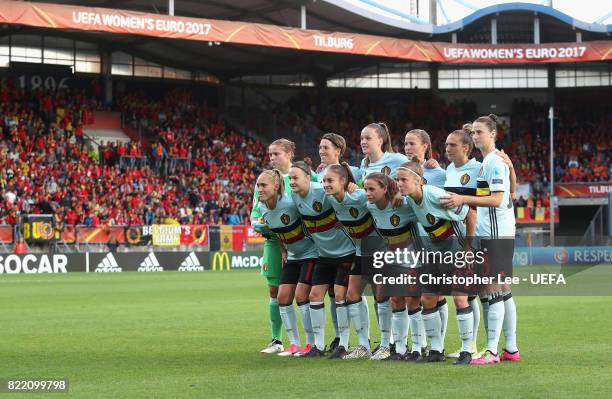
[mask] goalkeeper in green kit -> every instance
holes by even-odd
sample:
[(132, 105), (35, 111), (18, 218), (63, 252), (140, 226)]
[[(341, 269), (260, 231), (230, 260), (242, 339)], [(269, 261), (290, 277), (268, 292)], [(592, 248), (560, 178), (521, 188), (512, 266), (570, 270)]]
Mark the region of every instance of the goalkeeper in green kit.
[[(282, 322), (277, 297), (282, 267), (282, 257), (281, 248), (278, 240), (274, 234), (265, 224), (258, 209), (259, 197), (257, 191), (254, 191), (253, 208), (250, 215), (251, 223), (254, 230), (262, 234), (265, 238), (263, 249), (263, 262), (261, 270), (261, 275), (266, 277), (269, 291), (269, 315), (272, 337), (271, 342), (260, 352), (266, 354), (279, 353), (284, 350), (282, 342)], [(285, 191), (290, 194), (290, 188), (288, 178), (288, 174), (295, 152), (296, 146), (292, 141), (285, 139), (277, 139), (269, 145), (268, 152), (272, 167), (280, 171), (285, 181)], [(312, 174), (311, 179), (316, 182), (316, 174)]]

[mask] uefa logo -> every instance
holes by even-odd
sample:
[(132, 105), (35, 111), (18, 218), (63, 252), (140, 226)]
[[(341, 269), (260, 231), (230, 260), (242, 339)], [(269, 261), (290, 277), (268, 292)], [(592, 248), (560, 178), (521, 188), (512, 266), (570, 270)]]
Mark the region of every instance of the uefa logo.
[(555, 262), (559, 264), (564, 264), (568, 263), (569, 259), (569, 254), (567, 250), (565, 249), (560, 249), (555, 252), (554, 255)]

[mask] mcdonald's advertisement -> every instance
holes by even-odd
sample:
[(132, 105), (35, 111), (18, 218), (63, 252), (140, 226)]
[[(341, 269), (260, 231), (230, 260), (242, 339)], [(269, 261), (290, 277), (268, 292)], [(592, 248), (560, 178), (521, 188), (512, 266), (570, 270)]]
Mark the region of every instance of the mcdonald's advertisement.
[(263, 262), (262, 251), (245, 251), (241, 252), (229, 251), (210, 252), (210, 263), (212, 271), (228, 271), (232, 269), (249, 269), (262, 267), (261, 266)]

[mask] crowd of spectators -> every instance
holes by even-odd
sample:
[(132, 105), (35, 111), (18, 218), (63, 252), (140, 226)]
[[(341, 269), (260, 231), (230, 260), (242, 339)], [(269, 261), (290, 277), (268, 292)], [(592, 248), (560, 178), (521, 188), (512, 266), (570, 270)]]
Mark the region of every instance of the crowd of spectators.
[[(94, 112), (102, 107), (95, 85), (88, 89), (65, 89), (52, 92), (42, 90), (22, 90), (11, 80), (0, 82), (0, 224), (15, 224), (20, 214), (33, 213), (55, 214), (57, 223), (69, 225), (133, 225), (163, 223), (247, 224), (255, 179), (267, 162), (265, 145), (237, 132), (220, 119), (217, 111), (190, 89), (171, 89), (156, 96), (144, 91), (131, 90), (116, 96), (113, 108), (121, 112), (125, 123), (145, 132), (140, 140), (127, 142), (96, 142), (86, 137), (84, 127), (92, 122)], [(412, 128), (425, 128), (433, 139), (433, 155), (444, 167), (444, 141), (447, 134), (478, 115), (475, 102), (463, 99), (447, 103), (429, 92), (391, 99), (365, 92), (331, 97), (320, 102), (311, 92), (305, 92), (274, 109), (276, 123), (295, 132), (305, 132), (310, 127), (339, 133), (347, 139), (346, 160), (358, 165), (361, 158), (359, 139), (361, 129), (368, 123), (383, 121), (390, 127), (395, 152), (403, 152), (403, 134)], [(612, 170), (610, 158), (609, 114), (604, 106), (583, 106), (580, 101), (565, 100), (558, 109), (555, 154), (555, 180), (562, 182), (609, 181)], [(535, 207), (548, 205), (548, 133), (545, 107), (522, 98), (513, 103), (511, 113), (498, 130), (498, 146), (505, 149), (513, 159), (520, 184), (529, 184), (529, 195), (517, 199), (517, 206)]]
[[(385, 100), (369, 93), (333, 97), (319, 103), (305, 93), (293, 98), (276, 111), (288, 129), (291, 125), (305, 131), (305, 125), (313, 124), (323, 131), (334, 131), (347, 138), (348, 149), (346, 159), (357, 165), (361, 158), (359, 139), (361, 129), (369, 123), (383, 121), (390, 127), (395, 152), (403, 152), (402, 142), (405, 133), (414, 128), (424, 128), (432, 138), (433, 157), (444, 167), (448, 162), (444, 155), (444, 142), (448, 133), (479, 116), (475, 102), (466, 99), (456, 100), (448, 104), (438, 97), (425, 93), (412, 95), (406, 99)], [(593, 106), (591, 102), (566, 97), (561, 100), (556, 114), (555, 149), (555, 180), (562, 183), (610, 181), (612, 170), (610, 146), (610, 114), (605, 103)], [(528, 185), (529, 189), (525, 197), (517, 197), (516, 205), (532, 208), (549, 206), (549, 126), (547, 118), (548, 108), (529, 99), (518, 99), (513, 102), (511, 113), (504, 118), (498, 127), (498, 148), (503, 148), (510, 156), (514, 163), (519, 184)], [(476, 149), (472, 155), (481, 160), (480, 153)]]
[[(241, 135), (226, 126), (206, 104), (192, 99), (189, 91), (173, 91), (160, 100), (152, 100), (143, 94), (133, 94), (118, 101), (117, 105), (125, 112), (141, 112), (137, 117), (160, 130), (156, 141), (147, 145), (142, 142), (93, 142), (85, 137), (82, 126), (90, 121), (99, 104), (94, 94), (85, 91), (63, 90), (52, 94), (43, 90), (23, 91), (9, 81), (0, 86), (0, 187), (1, 193), (0, 224), (15, 224), (20, 214), (33, 213), (54, 214), (57, 224), (76, 225), (133, 225), (158, 223), (223, 224), (242, 224), (246, 220), (256, 176), (265, 157), (265, 146)], [(157, 120), (161, 110), (165, 115), (165, 122)]]

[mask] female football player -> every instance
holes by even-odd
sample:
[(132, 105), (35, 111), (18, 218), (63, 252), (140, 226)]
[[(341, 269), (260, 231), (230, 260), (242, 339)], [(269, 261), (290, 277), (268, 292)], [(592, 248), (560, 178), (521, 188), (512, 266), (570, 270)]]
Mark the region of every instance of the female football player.
[[(445, 148), (447, 159), (451, 161), (446, 170), (446, 179), (444, 185), (444, 189), (448, 192), (464, 195), (476, 196), (477, 177), (482, 164), (474, 158), (469, 158), (474, 146), (471, 136), (473, 130), (471, 124), (464, 124), (461, 130), (455, 130), (448, 135), (445, 144)], [(476, 354), (477, 335), (480, 322), (480, 309), (476, 295), (470, 295), (468, 300), (473, 312), (473, 338), (474, 346), (471, 350), (472, 355)], [(448, 355), (449, 358), (459, 358), (461, 350)], [(485, 307), (489, 306), (485, 297), (480, 299)], [(456, 309), (461, 305), (455, 301)]]
[[(277, 297), (282, 265), (282, 261), (280, 247), (277, 239), (261, 221), (261, 214), (258, 209), (259, 197), (255, 189), (253, 200), (253, 205), (250, 218), (251, 224), (255, 230), (261, 233), (265, 238), (263, 249), (263, 261), (261, 271), (261, 275), (267, 278), (269, 294), (269, 315), (272, 334), (272, 341), (260, 352), (265, 353), (278, 353), (284, 350), (282, 343), (282, 322)], [(279, 170), (284, 177), (285, 187), (286, 192), (290, 192), (289, 187), (288, 174), (296, 148), (295, 144), (291, 141), (283, 138), (276, 140), (269, 145), (268, 149), (268, 153), (272, 167)], [(308, 311), (308, 304), (301, 307)], [(316, 179), (316, 175), (312, 178)]]
[(367, 198), (364, 190), (358, 189), (351, 193), (347, 192), (349, 184), (356, 184), (349, 165), (344, 161), (341, 165), (334, 164), (327, 167), (323, 182), (325, 191), (338, 218), (353, 240), (356, 246), (356, 257), (354, 266), (351, 270), (347, 295), (347, 304), (349, 315), (355, 326), (359, 340), (359, 345), (344, 359), (371, 357), (369, 338), (369, 315), (367, 311), (367, 304), (362, 306), (365, 299), (362, 295), (365, 286), (372, 274), (372, 263), (374, 251), (384, 251), (385, 247), (384, 241), (375, 229), (373, 219), (367, 208)]
[[(427, 248), (434, 250), (432, 259), (427, 258), (424, 270), (427, 276), (436, 278), (457, 276), (461, 270), (455, 269), (456, 264), (462, 269), (467, 266), (464, 262), (464, 256), (468, 248), (464, 242), (466, 235), (473, 236), (475, 228), (476, 218), (475, 212), (464, 204), (455, 209), (446, 209), (440, 202), (440, 198), (446, 198), (446, 191), (435, 186), (423, 183), (423, 170), (419, 159), (415, 156), (413, 160), (400, 166), (397, 177), (399, 190), (405, 197), (406, 205), (410, 207), (429, 236)], [(460, 358), (455, 364), (469, 364), (471, 360), (471, 348), (473, 344), (473, 314), (463, 287), (435, 281), (427, 282), (421, 281), (423, 293), (421, 300), (423, 307), (422, 315), (427, 336), (431, 343), (431, 351), (420, 361), (427, 362), (438, 362), (444, 360), (444, 343), (441, 331), (441, 319), (438, 307), (438, 299), (440, 295), (453, 294), (457, 305), (457, 316), (462, 346)], [(461, 254), (460, 262), (445, 260), (448, 253)]]
[[(417, 284), (397, 286), (385, 285), (377, 287), (377, 296), (381, 342), (379, 348), (372, 356), (371, 360), (415, 360), (420, 357), (422, 341), (420, 334), (422, 329), (420, 325), (421, 316), (420, 301), (420, 291)], [(416, 216), (410, 207), (394, 208), (393, 201), (398, 192), (397, 183), (387, 175), (379, 172), (375, 172), (367, 175), (364, 182), (364, 187), (368, 202), (367, 207), (374, 219), (378, 231), (386, 242), (388, 251), (406, 248), (413, 248), (413, 237), (419, 237), (420, 233), (417, 230)], [(398, 266), (406, 269), (405, 274), (416, 276), (416, 264), (408, 265), (404, 263), (393, 262), (386, 267), (397, 270)], [(406, 343), (409, 322), (412, 332), (412, 352), (408, 353)], [(391, 329), (395, 340), (395, 351), (391, 352), (390, 347)]]
[[(319, 152), (321, 163), (317, 169), (318, 182), (323, 184), (323, 178), (330, 165), (339, 165), (346, 149), (346, 140), (341, 136), (334, 133), (325, 133), (322, 137), (319, 146)], [(329, 347), (329, 351), (334, 351), (337, 347), (340, 341), (336, 314), (335, 301), (333, 290), (331, 286), (328, 292), (330, 299), (330, 312), (336, 335)], [(369, 333), (369, 319), (368, 305), (365, 296), (360, 303), (361, 308), (364, 313), (364, 321), (368, 322), (367, 332)], [(351, 167), (351, 170), (356, 179), (359, 179), (361, 173), (359, 168)], [(368, 315), (366, 320), (365, 315)]]
[(318, 253), (311, 238), (306, 235), (300, 215), (290, 195), (285, 192), (284, 179), (279, 170), (266, 170), (261, 173), (257, 181), (257, 190), (259, 194), (259, 210), (266, 225), (277, 237), (281, 246), (283, 262), (277, 299), (279, 303), (281, 317), (290, 340), (290, 346), (278, 354), (281, 356), (292, 356), (299, 352), (308, 353), (314, 343), (309, 311), (302, 312), (302, 322), (305, 329), (307, 340), (306, 346), (300, 349), (300, 341), (293, 304), (294, 297), (301, 308), (308, 303), (312, 274)]
[[(455, 208), (463, 204), (477, 207), (477, 219), (476, 234), (480, 239), (480, 248), (487, 251), (490, 267), (495, 268), (494, 277), (500, 272), (511, 272), (515, 231), (515, 219), (511, 194), (511, 172), (500, 156), (496, 154), (495, 144), (498, 117), (492, 114), (480, 117), (474, 121), (472, 138), (475, 146), (482, 152), (483, 158), (482, 166), (478, 176), (476, 197), (451, 193), (443, 203), (447, 208)], [(487, 334), (487, 350), (481, 358), (472, 360), (471, 364), (498, 364), (501, 360), (520, 361), (520, 355), (516, 346), (516, 308), (508, 286), (502, 287), (499, 283), (485, 286), (481, 295), (488, 295)], [(506, 339), (504, 351), (500, 359), (497, 351), (502, 328)], [(507, 309), (508, 315), (504, 317)]]
[(312, 238), (318, 251), (318, 257), (314, 270), (312, 280), (312, 288), (310, 294), (310, 308), (311, 318), (315, 339), (315, 344), (305, 357), (319, 357), (324, 355), (325, 322), (324, 297), (329, 287), (333, 284), (334, 290), (340, 340), (339, 346), (332, 352), (330, 358), (342, 358), (348, 353), (349, 325), (348, 314), (345, 301), (350, 271), (352, 267), (355, 255), (355, 247), (351, 239), (339, 225), (332, 206), (320, 183), (310, 181), (311, 169), (305, 162), (295, 162), (290, 170), (289, 177), (293, 200), (299, 211), (307, 231)]
[(361, 133), (361, 145), (362, 151), (365, 156), (360, 166), (361, 174), (364, 177), (373, 172), (378, 172), (395, 178), (395, 172), (398, 166), (407, 161), (407, 159), (403, 154), (393, 153), (390, 134), (387, 126), (383, 123), (372, 123), (364, 127)]

